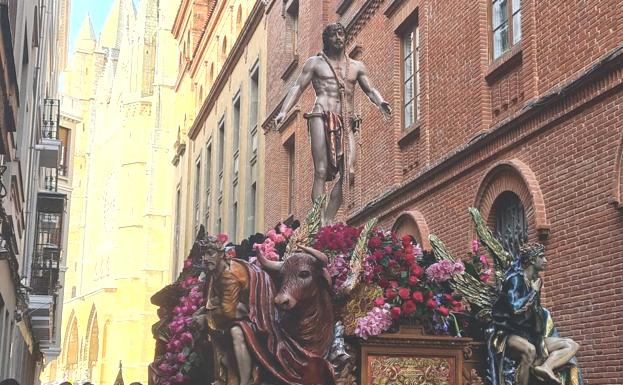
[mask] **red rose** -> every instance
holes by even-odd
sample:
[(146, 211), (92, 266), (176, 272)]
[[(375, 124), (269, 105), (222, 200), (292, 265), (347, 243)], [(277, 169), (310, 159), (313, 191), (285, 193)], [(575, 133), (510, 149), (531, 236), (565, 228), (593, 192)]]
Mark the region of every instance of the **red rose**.
[(380, 307), (382, 307), (384, 305), (385, 301), (383, 297), (377, 297), (375, 300), (375, 306)]
[(441, 306), (437, 309), (440, 314), (444, 316), (448, 316), (449, 314), (449, 310), (448, 308), (444, 306)]
[(395, 258), (400, 259), (404, 257), (404, 252), (401, 250), (396, 250), (394, 253)]
[(383, 257), (383, 253), (377, 250), (372, 255), (376, 261), (380, 261)]
[(386, 298), (391, 301), (392, 300), (395, 298), (395, 293), (392, 288), (388, 288), (385, 292), (385, 298)]
[(422, 292), (418, 291), (414, 291), (412, 295), (413, 300), (418, 303), (422, 303), (424, 302), (424, 298)]
[(412, 314), (416, 311), (417, 307), (415, 303), (411, 300), (408, 300), (403, 304), (402, 309), (403, 310), (405, 314)]
[(378, 248), (381, 246), (382, 242), (380, 238), (378, 237), (372, 237), (368, 242), (368, 247), (373, 248)]
[(426, 304), (427, 307), (431, 309), (435, 309), (437, 306), (437, 302), (433, 299), (429, 299)]
[(401, 313), (401, 308), (399, 307), (392, 307), (390, 311), (390, 312), (392, 319), (396, 319), (400, 317)]
[(418, 281), (418, 277), (417, 277), (413, 275), (411, 275), (410, 277), (409, 275), (408, 281), (410, 285), (416, 285)]
[(454, 311), (456, 312), (460, 312), (462, 308), (462, 303), (459, 301), (452, 301), (452, 306)]
[(452, 295), (448, 294), (444, 294), (443, 297), (444, 299), (448, 301), (452, 301), (453, 299)]
[(420, 277), (423, 275), (424, 271), (417, 263), (415, 263), (411, 265), (411, 271), (415, 276), (419, 278)]
[(388, 282), (390, 283), (389, 284), (391, 288), (398, 288), (398, 286), (399, 286), (397, 281), (393, 280)]
[(407, 288), (400, 288), (398, 292), (399, 296), (404, 300), (409, 299), (411, 294), (409, 289)]
[(413, 237), (411, 235), (405, 234), (407, 235), (403, 235), (401, 239), (403, 246), (403, 247), (407, 247), (408, 244), (409, 246), (412, 242)]
[(384, 289), (388, 288), (389, 284), (389, 281), (387, 279), (383, 278), (382, 277), (379, 281), (379, 286)]
[(404, 260), (405, 258), (405, 260), (408, 264), (412, 264), (415, 260), (414, 256), (412, 255), (414, 254), (406, 254)]
[(385, 246), (384, 248), (384, 252), (387, 254), (392, 254), (392, 250), (393, 251), (391, 246)]

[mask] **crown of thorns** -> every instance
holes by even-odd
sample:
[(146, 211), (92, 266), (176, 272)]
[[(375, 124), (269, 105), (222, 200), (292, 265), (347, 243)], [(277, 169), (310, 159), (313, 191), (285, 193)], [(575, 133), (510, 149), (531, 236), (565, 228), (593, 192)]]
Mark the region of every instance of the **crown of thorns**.
[(519, 250), (519, 256), (522, 263), (527, 263), (534, 260), (536, 257), (544, 254), (545, 247), (539, 243), (528, 243), (521, 246)]

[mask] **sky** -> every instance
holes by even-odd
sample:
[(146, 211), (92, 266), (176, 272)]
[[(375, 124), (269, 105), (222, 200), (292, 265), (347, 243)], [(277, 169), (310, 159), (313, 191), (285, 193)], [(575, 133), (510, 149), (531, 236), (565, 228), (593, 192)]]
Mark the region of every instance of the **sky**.
[(107, 15), (112, 5), (113, 0), (71, 0), (70, 21), (69, 54), (73, 53), (75, 48), (75, 41), (84, 20), (87, 14), (90, 14), (96, 39), (101, 31)]
[[(70, 48), (69, 52), (70, 56), (74, 52), (75, 46), (75, 41), (81, 26), (87, 14), (90, 14), (96, 39), (98, 37), (103, 25), (112, 5), (113, 0), (71, 0), (70, 21), (70, 31), (69, 44)], [(133, 0), (136, 7), (138, 0)]]

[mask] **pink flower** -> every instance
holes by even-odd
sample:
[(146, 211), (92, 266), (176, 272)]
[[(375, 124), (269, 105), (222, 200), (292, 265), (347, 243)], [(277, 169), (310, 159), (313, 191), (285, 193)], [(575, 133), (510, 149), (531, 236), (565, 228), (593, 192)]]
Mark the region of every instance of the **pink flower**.
[(483, 266), (488, 267), (489, 265), (486, 255), (481, 255), (479, 258), (480, 261)]
[(374, 302), (375, 306), (380, 307), (382, 307), (384, 305), (385, 301), (383, 297), (377, 297)]
[(275, 251), (271, 251), (265, 254), (264, 255), (265, 258), (272, 261), (277, 261), (279, 260), (279, 256)]
[(355, 330), (355, 334), (361, 338), (366, 339), (370, 336), (376, 336), (389, 329), (392, 324), (392, 318), (387, 306), (375, 307), (365, 316), (357, 320), (357, 327)]
[(176, 357), (176, 358), (179, 363), (183, 363), (186, 362), (186, 356), (182, 353), (178, 353)]
[(480, 276), (481, 281), (485, 282), (485, 283), (489, 282), (492, 272), (493, 271), (489, 268), (480, 273), (479, 278)]
[(284, 243), (286, 240), (284, 236), (284, 235), (281, 234), (276, 232), (274, 229), (270, 229), (266, 234), (269, 239), (276, 244)]
[(430, 266), (426, 269), (426, 273), (430, 280), (434, 282), (444, 282), (450, 279), (454, 275), (464, 274), (463, 273), (465, 269), (463, 264), (460, 260), (454, 263), (448, 260), (443, 260)]
[(478, 240), (474, 239), (472, 242), (471, 247), (472, 252), (475, 256), (477, 253), (479, 248), (479, 244)]
[(449, 310), (448, 308), (444, 306), (440, 306), (437, 310), (440, 314), (444, 316), (448, 316), (449, 314)]
[(414, 249), (414, 253), (415, 255), (420, 257), (423, 256), (423, 252), (419, 244), (416, 244)]
[(292, 236), (293, 232), (293, 230), (289, 227), (283, 223), (279, 225), (279, 229), (280, 233), (284, 235), (286, 238), (290, 238)]
[(459, 275), (464, 273), (465, 269), (465, 267), (461, 260), (459, 260), (454, 264), (452, 276), (453, 275)]
[(188, 259), (184, 262), (184, 267), (187, 268), (192, 266), (192, 260)]
[(228, 238), (228, 235), (224, 233), (221, 233), (217, 235), (217, 240), (222, 243), (223, 243), (227, 242)]

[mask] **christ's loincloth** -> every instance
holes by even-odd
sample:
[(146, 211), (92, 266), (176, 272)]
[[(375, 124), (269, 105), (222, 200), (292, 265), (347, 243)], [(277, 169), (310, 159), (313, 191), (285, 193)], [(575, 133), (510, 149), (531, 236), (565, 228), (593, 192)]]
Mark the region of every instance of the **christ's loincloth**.
[(331, 112), (313, 112), (304, 114), (304, 116), (308, 121), (308, 127), (311, 131), (310, 120), (312, 118), (319, 117), (323, 120), (325, 135), (326, 150), (328, 163), (327, 166), (327, 170), (326, 181), (333, 181), (340, 170), (340, 166), (343, 166), (344, 154), (344, 122), (341, 115)]

